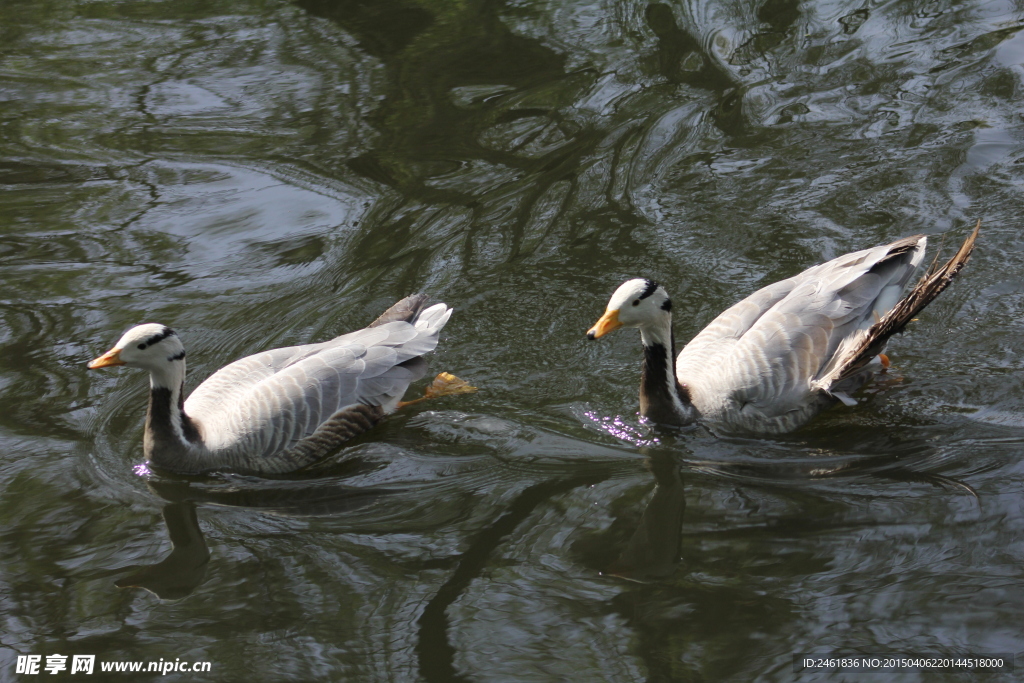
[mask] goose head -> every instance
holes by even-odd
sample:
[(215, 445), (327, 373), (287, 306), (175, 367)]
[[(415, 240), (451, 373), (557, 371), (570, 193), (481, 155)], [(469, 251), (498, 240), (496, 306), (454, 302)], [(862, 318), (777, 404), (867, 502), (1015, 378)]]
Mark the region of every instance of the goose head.
[[(171, 379), (183, 380), (185, 351), (182, 343), (174, 331), (165, 325), (150, 323), (134, 327), (125, 333), (111, 350), (88, 363), (87, 368), (94, 369), (123, 365), (148, 370), (155, 382), (169, 387)], [(166, 382), (158, 382), (164, 378)]]
[(669, 326), (671, 322), (671, 301), (665, 288), (650, 279), (637, 278), (627, 281), (618, 287), (610, 299), (604, 314), (587, 333), (588, 339), (597, 339), (614, 330), (621, 328), (638, 328), (642, 331)]

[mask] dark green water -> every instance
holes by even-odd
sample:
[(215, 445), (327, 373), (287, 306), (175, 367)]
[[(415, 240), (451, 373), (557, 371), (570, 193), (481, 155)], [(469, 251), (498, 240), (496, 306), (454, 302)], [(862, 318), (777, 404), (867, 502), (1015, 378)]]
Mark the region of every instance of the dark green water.
[[(98, 661), (209, 661), (210, 674), (108, 674), (110, 680), (312, 681), (790, 681), (793, 653), (1015, 653), (1024, 667), (1024, 362), (1024, 66), (1024, 5), (1004, 2), (599, 2), (451, 0), (169, 2), (52, 0), (0, 4), (0, 680), (51, 679), (14, 673), (18, 655), (96, 654)], [(977, 252), (960, 280), (888, 347), (896, 370), (855, 408), (833, 410), (805, 430), (779, 440), (722, 439), (700, 430), (675, 435), (652, 432), (636, 417), (640, 354), (637, 335), (621, 333), (591, 344), (583, 336), (616, 286), (630, 276), (654, 276), (674, 294), (676, 335), (683, 341), (748, 292), (828, 258), (921, 231), (958, 242), (979, 217), (984, 225)], [(316, 341), (365, 325), (393, 300), (420, 290), (456, 308), (432, 365), (480, 386), (480, 393), (415, 406), (351, 444), (315, 473), (270, 480), (226, 475), (185, 482), (139, 474), (147, 378), (132, 371), (87, 372), (84, 366), (132, 324), (155, 320), (175, 327), (189, 348), (190, 387), (225, 363), (268, 347)], [(980, 680), (965, 673), (801, 674), (800, 680)]]

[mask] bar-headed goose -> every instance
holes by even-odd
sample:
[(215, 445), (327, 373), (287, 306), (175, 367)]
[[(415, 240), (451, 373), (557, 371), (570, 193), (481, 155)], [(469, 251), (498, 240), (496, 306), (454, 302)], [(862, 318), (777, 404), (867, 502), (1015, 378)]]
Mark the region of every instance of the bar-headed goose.
[[(438, 335), (453, 311), (442, 303), (427, 307), (425, 295), (412, 295), (394, 305), (368, 327), (322, 343), (274, 349), (235, 361), (211, 375), (184, 400), (185, 350), (175, 331), (161, 324), (144, 324), (128, 330), (111, 350), (87, 364), (92, 369), (122, 365), (149, 370), (151, 385), (143, 448), (148, 461), (160, 468), (189, 475), (222, 469), (246, 473), (282, 473), (300, 469), (325, 457), (342, 443), (367, 430), (404, 404), (400, 401), (410, 383), (425, 375), (427, 364), (421, 356), (437, 347)], [(442, 373), (427, 393), (428, 397), (475, 390), (453, 376)]]
[(671, 302), (665, 288), (650, 280), (635, 279), (625, 282), (613, 294), (604, 314), (586, 335), (593, 340), (621, 327), (639, 328), (644, 352), (640, 389), (640, 414), (657, 423), (683, 426), (699, 420), (724, 433), (780, 434), (796, 429), (838, 400), (850, 405), (856, 402), (848, 396), (889, 362), (882, 352), (888, 338), (900, 330), (947, 286), (968, 260), (980, 228), (980, 222), (950, 261), (939, 267), (937, 262), (906, 296), (901, 297), (905, 286), (923, 259), (926, 243), (925, 235), (911, 236), (883, 246), (847, 254), (759, 290), (719, 315), (674, 357)]

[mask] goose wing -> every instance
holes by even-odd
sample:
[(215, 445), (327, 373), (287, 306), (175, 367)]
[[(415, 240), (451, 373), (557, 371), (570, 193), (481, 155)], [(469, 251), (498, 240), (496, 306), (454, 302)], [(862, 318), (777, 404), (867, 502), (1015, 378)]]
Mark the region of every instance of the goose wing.
[(395, 320), (344, 335), (325, 343), (275, 349), (239, 360), (219, 370), (193, 392), (185, 403), (186, 414), (199, 423), (205, 447), (211, 451), (228, 453), (247, 458), (267, 456), (293, 448), (297, 442), (310, 436), (333, 416), (359, 405), (378, 407), (381, 415), (393, 410), (410, 383), (425, 374), (425, 365), (418, 357), (436, 348), (439, 332), (452, 313), (443, 303), (418, 312), (415, 322)]
[(899, 301), (903, 288), (922, 260), (927, 238), (920, 234), (886, 245), (848, 254), (764, 288), (725, 311), (681, 351), (677, 363), (677, 378), (720, 413), (741, 413), (740, 421), (763, 421), (807, 409), (813, 401), (812, 381), (825, 369), (844, 341), (856, 332), (870, 327)]
[(944, 265), (939, 265), (938, 256), (928, 271), (908, 294), (867, 329), (862, 329), (846, 338), (814, 382), (812, 386), (827, 392), (855, 377), (883, 348), (889, 337), (903, 330), (910, 321), (945, 289), (964, 267), (972, 254), (981, 224), (980, 218), (975, 227), (955, 254)]

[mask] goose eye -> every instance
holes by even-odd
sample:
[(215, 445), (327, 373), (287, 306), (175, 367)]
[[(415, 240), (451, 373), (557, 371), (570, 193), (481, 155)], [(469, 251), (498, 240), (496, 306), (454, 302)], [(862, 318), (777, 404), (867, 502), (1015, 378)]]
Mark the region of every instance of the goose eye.
[(640, 304), (640, 300), (638, 298), (636, 301), (635, 299), (632, 303), (633, 306), (637, 306)]
[(136, 347), (140, 350), (145, 350), (146, 346), (145, 343), (141, 343)]

